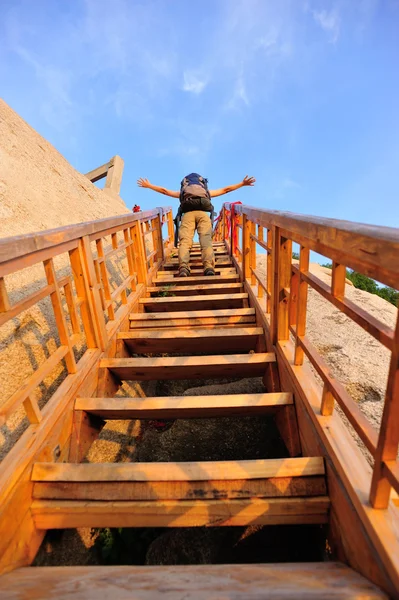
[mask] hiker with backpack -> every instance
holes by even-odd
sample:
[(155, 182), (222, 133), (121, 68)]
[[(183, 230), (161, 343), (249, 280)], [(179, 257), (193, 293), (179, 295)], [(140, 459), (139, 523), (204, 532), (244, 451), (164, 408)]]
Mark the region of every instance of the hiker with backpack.
[(208, 190), (208, 180), (196, 173), (191, 173), (182, 179), (180, 191), (174, 191), (151, 184), (147, 179), (140, 178), (137, 182), (139, 187), (148, 188), (165, 195), (181, 199), (177, 217), (182, 219), (179, 231), (179, 277), (186, 277), (190, 275), (189, 259), (195, 232), (197, 229), (201, 248), (204, 273), (207, 277), (215, 275), (215, 263), (212, 245), (212, 218), (214, 210), (211, 199), (231, 192), (245, 186), (254, 186), (255, 178), (246, 176), (240, 183), (215, 190)]

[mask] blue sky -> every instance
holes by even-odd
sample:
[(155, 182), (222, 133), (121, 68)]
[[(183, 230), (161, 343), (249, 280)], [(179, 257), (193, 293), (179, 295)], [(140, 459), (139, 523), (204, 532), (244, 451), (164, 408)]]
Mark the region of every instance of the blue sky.
[(257, 187), (243, 189), (227, 197), (255, 206), (395, 226), (399, 226), (399, 0), (55, 0), (2, 0), (0, 30), (0, 95), (71, 162), (79, 171), (87, 172), (119, 153), (126, 162), (121, 194), (129, 207), (137, 202), (143, 209), (174, 202), (135, 186), (137, 177), (148, 177), (153, 183), (176, 189), (186, 172), (197, 171), (209, 178), (211, 189), (238, 182), (247, 174), (257, 177)]

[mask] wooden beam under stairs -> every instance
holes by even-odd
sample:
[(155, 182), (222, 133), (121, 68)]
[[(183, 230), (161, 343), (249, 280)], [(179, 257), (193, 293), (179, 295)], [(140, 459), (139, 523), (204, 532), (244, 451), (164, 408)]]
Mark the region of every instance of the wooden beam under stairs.
[(153, 286), (147, 288), (147, 292), (152, 296), (157, 296), (163, 291), (168, 293), (168, 297), (179, 296), (183, 296), (203, 294), (210, 295), (220, 293), (239, 293), (243, 291), (243, 284), (239, 282), (233, 283), (213, 283), (193, 285), (188, 285), (164, 284), (164, 286)]
[(24, 600), (43, 597), (43, 589), (47, 600), (98, 600), (102, 598), (153, 600), (161, 597), (165, 600), (183, 600), (189, 598), (197, 600), (207, 600), (219, 598), (226, 600), (346, 600), (362, 599), (381, 600), (388, 598), (382, 591), (355, 571), (340, 562), (321, 562), (317, 563), (285, 563), (234, 565), (128, 566), (74, 566), (21, 568), (2, 577), (2, 584), (12, 600)]
[(146, 312), (177, 311), (225, 309), (232, 308), (242, 308), (244, 301), (248, 301), (248, 293), (237, 293), (233, 294), (200, 295), (185, 297), (175, 297), (141, 298), (139, 302)]
[(255, 353), (253, 354), (221, 355), (204, 357), (198, 356), (169, 357), (155, 358), (107, 358), (100, 361), (100, 368), (109, 370), (121, 380), (152, 380), (191, 379), (209, 379), (223, 377), (250, 377), (263, 376), (268, 364), (275, 362), (275, 353)]
[(177, 327), (181, 328), (204, 327), (232, 327), (245, 325), (256, 322), (255, 309), (251, 308), (241, 308), (239, 309), (226, 309), (170, 312), (136, 313), (132, 313), (129, 317), (131, 329), (154, 328)]
[(135, 398), (118, 397), (112, 398), (77, 398), (75, 405), (75, 411), (83, 411), (106, 420), (141, 419), (155, 419), (202, 418), (228, 416), (253, 416), (274, 412), (284, 406), (293, 404), (292, 394), (283, 392), (277, 393), (242, 394), (222, 395), (194, 396), (178, 396)]
[(164, 331), (132, 331), (117, 334), (117, 340), (125, 345), (132, 354), (161, 353), (185, 353), (190, 354), (199, 352), (210, 355), (231, 352), (237, 353), (255, 350), (263, 333), (263, 327), (243, 327), (242, 328), (218, 329), (181, 330), (177, 329)]

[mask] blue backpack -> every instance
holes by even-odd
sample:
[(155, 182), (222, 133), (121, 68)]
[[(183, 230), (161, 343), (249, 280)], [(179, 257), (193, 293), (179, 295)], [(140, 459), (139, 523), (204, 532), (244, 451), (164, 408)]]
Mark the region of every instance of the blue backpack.
[(197, 173), (192, 173), (183, 178), (181, 183), (180, 194), (180, 212), (183, 213), (198, 210), (202, 210), (208, 212), (212, 212), (213, 210), (210, 194), (208, 189), (207, 180)]

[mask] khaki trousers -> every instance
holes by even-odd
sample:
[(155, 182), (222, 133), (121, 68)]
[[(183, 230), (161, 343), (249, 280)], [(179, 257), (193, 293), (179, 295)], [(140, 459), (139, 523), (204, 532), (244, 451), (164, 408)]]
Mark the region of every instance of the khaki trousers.
[(179, 231), (179, 266), (188, 266), (190, 259), (190, 252), (193, 242), (193, 238), (196, 230), (198, 231), (200, 244), (202, 253), (202, 259), (204, 270), (208, 268), (214, 268), (215, 264), (214, 258), (214, 254), (212, 246), (212, 226), (210, 217), (205, 211), (192, 211), (183, 214)]

